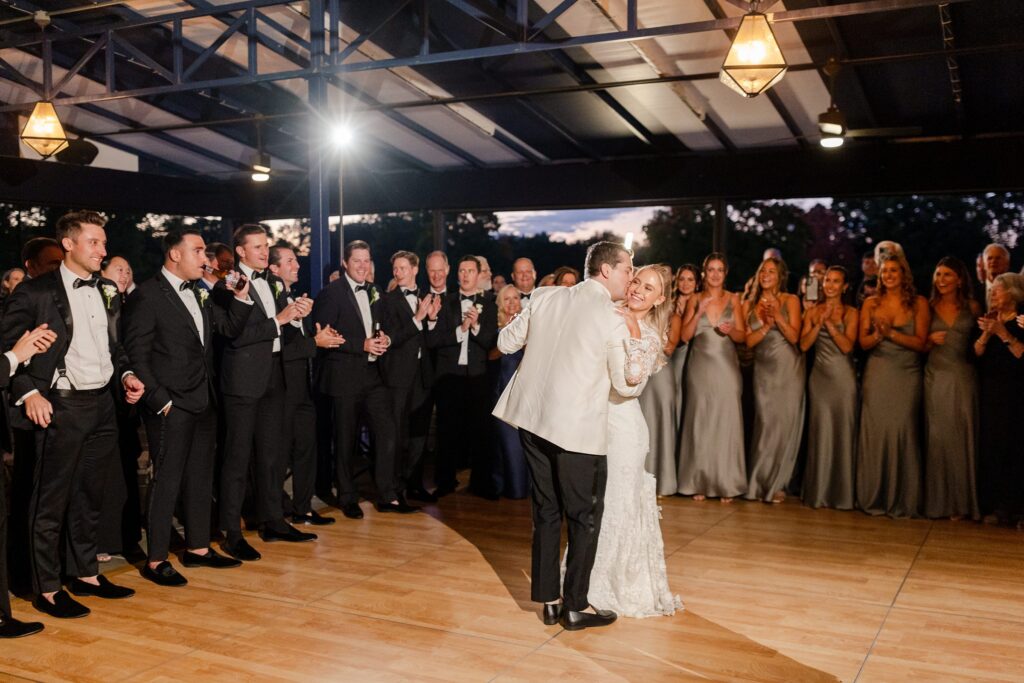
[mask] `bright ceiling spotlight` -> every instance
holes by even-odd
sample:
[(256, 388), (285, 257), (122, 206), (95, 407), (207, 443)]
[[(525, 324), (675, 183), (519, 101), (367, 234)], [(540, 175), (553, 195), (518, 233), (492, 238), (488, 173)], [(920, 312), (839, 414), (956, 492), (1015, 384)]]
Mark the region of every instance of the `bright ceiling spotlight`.
[(330, 140), (337, 148), (346, 148), (351, 144), (354, 138), (352, 128), (346, 123), (336, 123), (330, 127)]
[(836, 148), (841, 147), (844, 143), (845, 138), (840, 135), (836, 135), (824, 134), (820, 140), (820, 145), (825, 148)]
[(20, 135), (20, 139), (45, 159), (67, 148), (69, 141), (52, 103), (48, 101), (40, 101), (35, 106), (27, 122)]
[(742, 18), (741, 23), (724, 61), (719, 75), (720, 81), (744, 97), (753, 98), (779, 82), (786, 72), (788, 66), (768, 21), (767, 17), (763, 13), (751, 11)]
[(251, 177), (252, 181), (257, 182), (269, 182), (271, 169), (270, 164), (270, 158), (268, 154), (260, 152), (257, 158), (257, 161), (253, 163)]

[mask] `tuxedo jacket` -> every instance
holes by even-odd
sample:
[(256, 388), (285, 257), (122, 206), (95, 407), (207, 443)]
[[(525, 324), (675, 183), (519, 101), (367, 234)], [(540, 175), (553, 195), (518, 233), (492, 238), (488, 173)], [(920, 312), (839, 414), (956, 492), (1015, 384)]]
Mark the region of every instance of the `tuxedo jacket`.
[(390, 387), (412, 387), (414, 382), (419, 382), (423, 388), (429, 389), (433, 381), (433, 367), (432, 356), (426, 344), (427, 320), (422, 321), (422, 330), (417, 327), (413, 319), (413, 313), (400, 287), (382, 296), (381, 305), (382, 328), (391, 340), (391, 345), (381, 360), (385, 383)]
[[(274, 309), (269, 311), (265, 309), (261, 299), (256, 292), (254, 283), (250, 283), (249, 296), (253, 303), (253, 309), (236, 337), (225, 339), (220, 362), (219, 373), (221, 391), (226, 395), (256, 398), (263, 396), (270, 383), (273, 366), (273, 351), (274, 341), (278, 336), (278, 327), (274, 317), (288, 305), (284, 282), (279, 278), (268, 272), (267, 280), (274, 298)], [(222, 279), (215, 286), (212, 293), (213, 304), (228, 312), (236, 299)], [(288, 325), (281, 325), (282, 334)], [(281, 345), (283, 351), (284, 341), (282, 336)]]
[(290, 392), (292, 382), (301, 382), (306, 384), (307, 390), (311, 389), (312, 365), (317, 353), (315, 338), (315, 329), (308, 316), (300, 321), (302, 326), (301, 330), (293, 324), (282, 325), (282, 359), (284, 363), (286, 380)]
[(462, 324), (462, 311), (459, 291), (448, 293), (443, 303), (434, 329), (427, 332), (427, 342), (429, 347), (436, 350), (435, 376), (439, 378), (448, 375), (454, 375), (474, 377), (486, 374), (487, 365), (487, 354), (495, 345), (497, 337), (497, 308), (494, 302), (481, 295), (476, 295), (476, 304), (482, 308), (478, 321), (480, 328), (478, 335), (469, 331), (468, 354), (468, 365), (458, 366), (461, 347), (456, 335), (457, 328)]
[[(3, 348), (11, 348), (24, 332), (45, 322), (58, 337), (46, 352), (35, 354), (27, 365), (20, 367), (12, 379), (10, 393), (12, 402), (35, 390), (48, 399), (55, 372), (63, 363), (74, 334), (74, 328), (70, 303), (59, 269), (49, 273), (25, 280), (9, 298), (0, 333)], [(107, 317), (108, 346), (113, 368), (112, 384), (126, 372), (134, 372), (120, 337), (121, 297), (112, 281), (99, 277), (98, 287)], [(33, 428), (21, 411), (13, 411), (20, 423), (16, 427)], [(112, 290), (114, 294), (110, 297), (105, 293)]]
[(196, 414), (206, 410), (215, 393), (214, 346), (214, 333), (231, 338), (239, 335), (254, 307), (232, 297), (227, 308), (215, 307), (207, 291), (197, 289), (193, 292), (202, 313), (203, 335), (202, 341), (193, 317), (175, 289), (161, 272), (154, 277), (140, 285), (128, 299), (125, 311), (125, 345), (136, 372), (147, 388), (142, 402), (154, 413), (159, 412), (169, 401), (173, 401), (173, 409)]
[[(379, 372), (381, 360), (371, 363), (363, 346), (367, 336), (355, 296), (344, 274), (317, 294), (312, 315), (313, 321), (323, 326), (330, 325), (345, 338), (345, 343), (336, 349), (323, 349), (318, 376), (318, 386), (323, 393), (332, 396), (346, 395), (346, 391), (358, 388), (358, 383), (367, 377), (368, 366), (373, 366), (374, 372)], [(381, 323), (383, 331), (386, 335), (381, 318), (381, 303), (379, 291), (372, 285), (368, 291), (371, 315), (371, 334), (375, 323)]]

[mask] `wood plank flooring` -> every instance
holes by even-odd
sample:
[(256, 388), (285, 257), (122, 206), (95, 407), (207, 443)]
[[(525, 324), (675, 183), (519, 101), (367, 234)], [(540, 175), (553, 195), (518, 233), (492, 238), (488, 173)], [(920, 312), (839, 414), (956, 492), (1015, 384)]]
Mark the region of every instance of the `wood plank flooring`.
[(759, 681), (1022, 681), (1024, 672), (1024, 534), (967, 522), (896, 521), (828, 510), (809, 510), (793, 500), (782, 505), (663, 498), (663, 529), (671, 584), (686, 603), (686, 610), (668, 618), (621, 620), (611, 627), (572, 633), (543, 625), (529, 596), (530, 521), (527, 501), (489, 502), (458, 493), (414, 516), (380, 515), (364, 502), (365, 519), (317, 529), (321, 540), (307, 544), (264, 544), (254, 535), (249, 541), (264, 554), (263, 560), (234, 570), (182, 569), (191, 583), (183, 589), (163, 589), (146, 582), (129, 566), (109, 573), (139, 593), (129, 600), (108, 602), (85, 598), (94, 613), (83, 620), (59, 621), (40, 616), (23, 600), (13, 601), (16, 616), (46, 622), (44, 634), (0, 645), (0, 679), (49, 681)]

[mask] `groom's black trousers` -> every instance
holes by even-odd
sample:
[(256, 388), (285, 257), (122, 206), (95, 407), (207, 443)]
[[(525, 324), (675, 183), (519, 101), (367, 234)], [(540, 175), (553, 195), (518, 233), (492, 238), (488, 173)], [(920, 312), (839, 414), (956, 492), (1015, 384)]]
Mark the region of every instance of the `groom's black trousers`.
[[(523, 450), (532, 475), (533, 529), (532, 564), (532, 599), (537, 602), (551, 602), (562, 596), (566, 610), (583, 611), (589, 604), (588, 596), (591, 571), (594, 563), (604, 506), (604, 495), (607, 478), (607, 462), (604, 456), (570, 452), (528, 431), (519, 430)], [(568, 520), (568, 545), (564, 585), (560, 591), (560, 540), (563, 514)]]

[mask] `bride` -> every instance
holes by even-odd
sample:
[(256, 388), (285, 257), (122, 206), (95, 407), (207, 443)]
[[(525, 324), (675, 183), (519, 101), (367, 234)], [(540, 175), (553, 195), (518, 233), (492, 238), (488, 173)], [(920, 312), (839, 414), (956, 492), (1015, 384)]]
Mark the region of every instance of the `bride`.
[[(649, 443), (648, 428), (636, 398), (623, 398), (613, 392), (609, 400), (608, 423), (607, 485), (595, 562), (591, 574), (589, 601), (597, 609), (611, 610), (621, 615), (636, 618), (672, 614), (683, 606), (679, 598), (672, 594), (668, 584), (657, 502), (655, 477), (644, 469)], [(640, 267), (626, 290), (626, 308), (622, 312), (633, 338), (627, 341), (626, 381), (632, 385), (640, 384), (666, 364), (663, 350), (671, 309), (672, 271), (661, 264)]]

